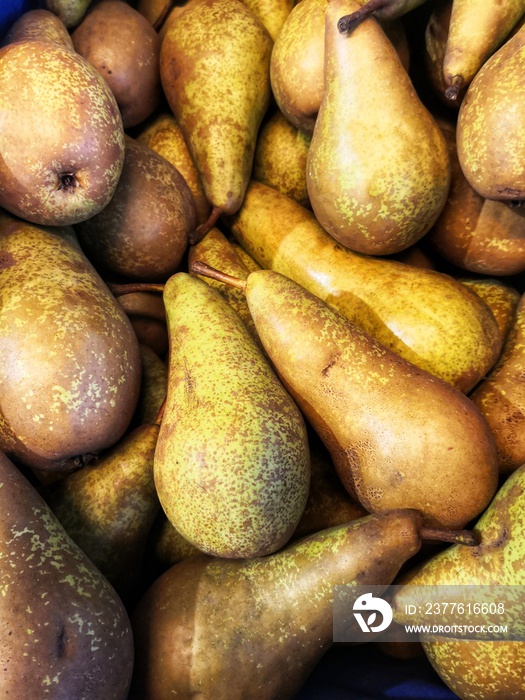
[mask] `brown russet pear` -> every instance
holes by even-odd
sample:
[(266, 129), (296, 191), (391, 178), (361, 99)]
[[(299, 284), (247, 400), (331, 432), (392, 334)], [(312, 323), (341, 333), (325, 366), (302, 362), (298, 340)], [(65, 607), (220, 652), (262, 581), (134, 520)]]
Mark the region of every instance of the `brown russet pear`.
[(125, 314), (80, 249), (72, 231), (38, 227), (0, 213), (0, 351), (3, 358), (0, 381), (0, 442), (2, 449), (28, 465), (43, 469), (58, 470), (81, 464), (85, 456), (106, 449), (118, 441), (130, 423), (138, 399), (140, 384), (140, 359), (137, 339)]
[(195, 206), (198, 224), (204, 223), (208, 217), (210, 210), (210, 206), (206, 198), (201, 180), (184, 140), (183, 136), (174, 117), (167, 114), (162, 114), (147, 124), (137, 137), (137, 141), (145, 145), (170, 162), (179, 172), (183, 177), (192, 193)]
[(0, 680), (0, 695), (21, 700), (51, 697), (61, 700), (88, 698), (92, 700), (127, 700), (133, 666), (133, 637), (127, 613), (117, 594), (88, 558), (70, 538), (39, 494), (3, 454), (0, 458), (0, 540), (1, 544), (0, 575), (2, 582), (0, 648), (1, 675)]
[(443, 63), (443, 73), (448, 97), (454, 99), (460, 89), (468, 85), (485, 62), (506, 39), (525, 11), (525, 3), (521, 0), (464, 0), (453, 0), (448, 37)]
[[(495, 444), (489, 428), (476, 406), (461, 392), (396, 355), (318, 298), (290, 279), (270, 269), (250, 273), (247, 281), (236, 281), (246, 292), (246, 297), (259, 337), (281, 380), (329, 450), (339, 477), (347, 490), (369, 513), (398, 508), (414, 508), (423, 513), (429, 523), (448, 528), (461, 528), (486, 508), (496, 489), (498, 474)], [(206, 272), (194, 263), (193, 272)]]
[(399, 510), (365, 517), (311, 536), (273, 555), (242, 561), (234, 561), (200, 556), (191, 558), (174, 566), (155, 581), (137, 607), (132, 618), (136, 647), (136, 661), (131, 700), (161, 700), (198, 697), (220, 700), (285, 700), (293, 698), (319, 659), (333, 645), (333, 603), (335, 586), (345, 586), (351, 597), (355, 585), (375, 585), (387, 587), (393, 580), (403, 563), (418, 551), (425, 533), (418, 512), (411, 510)]
[(121, 0), (104, 0), (92, 9), (71, 35), (75, 50), (94, 66), (106, 81), (114, 94), (122, 116), (123, 124), (126, 129), (135, 126), (145, 120), (155, 109), (159, 103), (161, 92), (159, 67), (160, 51), (160, 40), (157, 33), (148, 21), (137, 11)]
[(76, 231), (83, 248), (95, 266), (102, 271), (116, 273), (132, 280), (164, 281), (176, 271), (186, 250), (189, 234), (196, 228), (196, 217), (192, 194), (182, 176), (169, 162), (144, 145), (126, 135), (126, 155), (121, 177), (112, 200), (103, 211), (76, 226)]
[(469, 183), (478, 194), (488, 199), (518, 201), (525, 199), (525, 172), (522, 165), (525, 155), (525, 143), (521, 137), (525, 126), (525, 93), (519, 80), (525, 59), (525, 25), (486, 61), (471, 83), (460, 109), (457, 128), (457, 143), (459, 160), (464, 174)]
[(504, 345), (501, 356), (490, 374), (476, 389), (472, 395), (472, 399), (486, 418), (495, 438), (501, 472), (507, 474), (515, 470), (525, 462), (525, 295), (522, 295), (517, 307), (515, 320)]
[[(107, 205), (115, 191), (124, 161), (124, 136), (122, 122), (116, 101), (106, 83), (90, 64), (66, 45), (56, 41), (56, 33), (51, 36), (46, 22), (40, 37), (36, 30), (27, 39), (8, 44), (0, 49), (0, 111), (2, 115), (2, 127), (0, 131), (0, 206), (14, 214), (34, 223), (57, 226), (76, 223), (95, 215)], [(11, 30), (16, 38), (16, 27)]]
[(45, 5), (46, 9), (57, 15), (67, 28), (76, 26), (81, 21), (90, 5), (93, 0), (45, 0)]
[(511, 207), (508, 203), (490, 200), (479, 195), (468, 183), (461, 168), (457, 155), (455, 127), (441, 120), (439, 123), (447, 143), (451, 164), (451, 186), (445, 206), (426, 239), (434, 250), (458, 267), (473, 272), (486, 275), (514, 275), (525, 271), (525, 218), (518, 208)]
[(375, 19), (368, 18), (347, 35), (339, 32), (336, 22), (343, 12), (359, 7), (357, 0), (329, 0), (325, 15), (325, 88), (308, 155), (307, 166), (307, 185), (312, 208), (320, 224), (337, 241), (354, 251), (374, 255), (385, 255), (398, 252), (417, 242), (433, 225), (445, 203), (450, 181), (450, 168), (446, 144), (437, 124), (420, 100), (392, 45)]
[(159, 424), (143, 424), (128, 435), (95, 463), (84, 467), (47, 487), (43, 492), (44, 498), (72, 540), (79, 546), (125, 601), (136, 592), (147, 536), (160, 507), (155, 488), (153, 473), (153, 461), (159, 429)]
[(164, 37), (161, 52), (161, 79), (166, 97), (180, 127), (202, 180), (208, 201), (219, 211), (232, 214), (240, 207), (250, 177), (257, 133), (270, 99), (269, 63), (273, 43), (265, 27), (240, 0), (204, 0), (185, 9), (177, 18)]
[(41, 9), (24, 12), (10, 29), (3, 43), (12, 43), (24, 41), (44, 41), (58, 44), (69, 50), (74, 50), (73, 44), (69, 33), (63, 22), (54, 13)]
[(131, 292), (118, 296), (117, 300), (129, 318), (138, 340), (142, 344), (149, 347), (159, 356), (163, 356), (168, 347), (168, 338), (164, 305), (160, 296), (156, 293), (142, 292)]
[[(474, 603), (485, 600), (475, 593), (477, 586), (494, 586), (494, 593), (490, 599), (491, 603), (504, 601), (509, 595), (498, 597), (497, 587), (512, 586), (519, 592), (525, 584), (525, 558), (523, 546), (525, 538), (525, 464), (507, 479), (486, 511), (473, 529), (481, 541), (477, 547), (452, 546), (430, 560), (407, 582), (412, 586), (452, 586), (469, 591), (468, 603)], [(525, 646), (523, 641), (460, 640), (428, 634), (423, 641), (424, 650), (434, 668), (451, 690), (463, 700), (518, 700), (525, 696)], [(414, 603), (414, 594), (401, 589), (394, 598), (394, 619), (405, 624), (424, 624), (429, 621), (418, 613), (407, 616), (403, 609), (406, 602)], [(471, 616), (470, 608), (459, 624), (498, 623), (510, 617), (509, 633), (523, 633), (522, 621), (507, 615), (485, 617)]]
[(186, 539), (203, 551), (226, 557), (247, 557), (268, 554), (282, 547), (292, 536), (306, 504), (310, 477), (308, 444), (305, 425), (299, 410), (279, 381), (238, 315), (215, 289), (189, 274), (177, 272), (165, 285), (163, 297), (166, 309), (170, 342), (167, 399), (156, 450), (154, 472), (158, 495), (168, 519)]
[(315, 294), (399, 355), (466, 392), (473, 388), (496, 361), (501, 347), (501, 336), (494, 318), (485, 304), (472, 292), (450, 277), (431, 270), (421, 269), (397, 262), (358, 255), (339, 245), (321, 228), (312, 213), (291, 199), (260, 183), (251, 182), (242, 209), (228, 222), (236, 239), (261, 266), (285, 274)]
[(483, 299), (492, 312), (500, 330), (503, 339), (504, 341), (514, 324), (518, 304), (520, 300), (520, 295), (518, 291), (504, 283), (498, 279), (471, 279), (461, 278), (459, 281), (471, 289)]
[(310, 136), (300, 131), (289, 122), (280, 111), (276, 110), (262, 125), (258, 136), (252, 175), (253, 179), (276, 189), (280, 192), (294, 199), (304, 206), (309, 207), (309, 200), (306, 181), (306, 162), (311, 139)]

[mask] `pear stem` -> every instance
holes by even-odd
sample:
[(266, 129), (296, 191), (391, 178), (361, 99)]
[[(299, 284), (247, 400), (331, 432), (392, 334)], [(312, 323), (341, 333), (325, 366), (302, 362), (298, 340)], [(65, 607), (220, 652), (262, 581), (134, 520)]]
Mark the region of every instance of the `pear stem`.
[(239, 289), (244, 292), (246, 291), (247, 282), (246, 281), (222, 272), (200, 261), (193, 261), (190, 267), (191, 272), (228, 284)]
[(354, 29), (374, 12), (383, 8), (391, 4), (391, 0), (369, 0), (366, 4), (362, 6), (357, 10), (339, 19), (338, 24), (338, 29), (341, 34), (346, 33)]
[(156, 425), (160, 426), (162, 420), (166, 405), (167, 396), (165, 396), (165, 397), (152, 424), (152, 425)]
[(461, 75), (457, 75), (452, 78), (449, 85), (445, 92), (445, 97), (450, 100), (454, 101), (457, 100), (460, 91), (464, 83), (464, 79)]
[(189, 234), (189, 243), (192, 245), (199, 243), (204, 237), (215, 225), (218, 219), (222, 213), (222, 211), (218, 206), (214, 206), (212, 210), (208, 219), (202, 224), (193, 232)]
[(454, 530), (445, 530), (423, 527), (420, 532), (421, 539), (434, 540), (456, 544), (461, 544), (467, 546), (478, 546), (479, 542), (477, 537), (474, 532), (466, 530), (452, 531)]
[(137, 283), (115, 284), (110, 283), (108, 286), (113, 295), (116, 297), (131, 293), (143, 292), (164, 293), (164, 284), (148, 283)]

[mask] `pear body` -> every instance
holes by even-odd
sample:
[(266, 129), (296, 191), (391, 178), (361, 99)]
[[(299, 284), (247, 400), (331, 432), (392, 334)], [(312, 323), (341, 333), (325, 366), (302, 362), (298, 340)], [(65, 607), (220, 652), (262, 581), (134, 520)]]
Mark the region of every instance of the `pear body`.
[(520, 295), (518, 291), (504, 283), (498, 279), (460, 279), (461, 283), (473, 290), (479, 296), (483, 299), (492, 312), (500, 330), (503, 340), (505, 341), (515, 322), (517, 308), (520, 300)]
[(448, 276), (396, 262), (358, 255), (339, 245), (323, 230), (310, 212), (291, 199), (260, 183), (251, 182), (240, 212), (228, 223), (237, 240), (262, 267), (284, 274), (303, 286), (372, 335), (384, 345), (411, 362), (466, 392), (473, 388), (496, 361), (501, 347), (501, 335), (492, 314), (476, 295)]
[(117, 594), (87, 557), (70, 538), (37, 492), (5, 456), (0, 456), (1, 505), (0, 534), (3, 553), (0, 569), (2, 584), (0, 611), (2, 619), (0, 654), (3, 671), (0, 680), (0, 694), (26, 700), (48, 697), (64, 700), (75, 698), (86, 700), (126, 700), (133, 666), (133, 639), (127, 614)]
[(525, 102), (525, 86), (517, 79), (525, 61), (525, 27), (523, 27), (490, 58), (485, 63), (472, 82), (462, 104), (458, 118), (457, 137), (458, 154), (461, 167), (468, 182), (483, 198), (498, 200), (520, 200), (525, 198), (525, 176), (522, 166), (525, 148), (520, 135), (525, 127), (525, 110), (521, 107)]
[[(523, 549), (525, 494), (525, 465), (508, 478), (475, 528), (480, 538), (480, 545), (476, 547), (464, 547), (455, 545), (434, 557), (410, 579), (409, 585), (521, 586), (525, 584), (525, 556)], [(463, 700), (507, 700), (522, 698), (525, 693), (525, 665), (524, 642), (486, 641), (460, 641), (439, 637), (432, 637), (422, 645), (433, 666), (448, 686)], [(405, 619), (403, 615), (404, 594), (402, 589), (394, 598), (395, 620), (417, 625), (417, 619)]]
[(83, 221), (101, 211), (113, 196), (124, 163), (124, 137), (121, 117), (115, 99), (106, 83), (86, 61), (70, 49), (53, 41), (37, 39), (9, 44), (0, 50), (0, 111), (2, 122), (0, 134), (0, 206), (28, 221), (45, 225), (59, 226)]
[(399, 252), (419, 240), (433, 225), (445, 203), (450, 181), (450, 167), (445, 141), (437, 125), (419, 99), (393, 47), (376, 21), (368, 18), (348, 35), (339, 33), (338, 20), (344, 14), (360, 7), (358, 0), (333, 0), (328, 4), (325, 16), (325, 88), (308, 155), (307, 168), (307, 185), (312, 209), (323, 228), (340, 243), (355, 251), (375, 255), (384, 255)]
[(283, 25), (294, 6), (294, 0), (243, 0), (244, 2), (261, 21), (269, 33), (273, 41), (275, 41)]
[(0, 346), (4, 361), (0, 378), (1, 415), (0, 422), (0, 442), (4, 450), (31, 466), (54, 470), (72, 466), (87, 453), (96, 453), (114, 444), (126, 430), (135, 410), (140, 386), (140, 360), (137, 339), (125, 314), (81, 251), (71, 231), (45, 229), (2, 215), (0, 219), (0, 251), (4, 262), (0, 276)]
[(47, 9), (57, 15), (65, 25), (68, 28), (73, 27), (81, 21), (85, 14), (92, 0), (45, 0), (45, 5)]
[(151, 348), (145, 345), (140, 345), (142, 373), (141, 390), (138, 402), (137, 411), (137, 418), (139, 426), (145, 423), (154, 423), (163, 402), (166, 396), (167, 388), (167, 365)]
[(163, 41), (161, 52), (161, 79), (165, 94), (191, 152), (209, 201), (223, 212), (234, 213), (240, 206), (249, 180), (258, 129), (268, 105), (270, 96), (269, 66), (272, 41), (265, 27), (240, 0), (204, 0), (184, 10), (169, 29)]
[(11, 27), (3, 43), (12, 43), (26, 41), (44, 41), (54, 43), (67, 49), (74, 51), (73, 44), (69, 33), (66, 27), (59, 17), (47, 10), (37, 9), (23, 13), (19, 18)]
[(260, 338), (281, 379), (330, 451), (339, 476), (348, 491), (371, 513), (396, 508), (414, 508), (421, 511), (429, 521), (444, 527), (461, 528), (486, 507), (496, 490), (498, 473), (494, 441), (487, 424), (471, 401), (457, 390), (395, 355), (309, 292), (284, 276), (269, 270), (263, 270), (249, 275), (246, 290), (248, 305)]
[(281, 547), (291, 536), (304, 510), (309, 488), (309, 454), (305, 426), (299, 411), (272, 371), (239, 317), (217, 291), (203, 282), (184, 273), (179, 273), (168, 280), (164, 293), (170, 341), (168, 391), (155, 457), (155, 481), (162, 506), (171, 522), (187, 540), (204, 551), (226, 557), (243, 557), (267, 554)]
[(324, 652), (331, 646), (333, 638), (333, 590), (335, 585), (375, 584), (388, 586), (403, 562), (419, 550), (419, 514), (414, 511), (396, 511), (367, 517), (314, 535), (274, 555), (245, 561), (229, 561), (200, 556), (175, 565), (156, 581), (143, 598), (134, 614), (133, 625), (137, 642), (134, 684), (131, 695), (133, 699), (162, 700), (173, 697), (190, 698), (198, 694), (218, 700), (264, 700), (292, 698)]

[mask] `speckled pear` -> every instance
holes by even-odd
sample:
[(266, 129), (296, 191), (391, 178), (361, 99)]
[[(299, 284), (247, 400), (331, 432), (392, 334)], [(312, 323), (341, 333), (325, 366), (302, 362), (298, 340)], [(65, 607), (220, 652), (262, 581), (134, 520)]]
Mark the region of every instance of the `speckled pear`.
[(57, 15), (68, 28), (74, 26), (80, 22), (84, 16), (92, 0), (45, 0), (45, 5), (47, 9)]
[(490, 309), (497, 323), (504, 342), (515, 322), (516, 312), (520, 297), (519, 292), (498, 279), (492, 278), (487, 278), (483, 279), (477, 278), (461, 278), (459, 281), (475, 292), (487, 305)]
[(421, 518), (416, 511), (396, 511), (367, 517), (316, 534), (274, 555), (246, 561), (229, 561), (200, 556), (175, 565), (156, 581), (143, 598), (133, 616), (133, 626), (136, 643), (136, 664), (131, 700), (167, 700), (174, 697), (187, 698), (200, 696), (217, 700), (287, 700), (293, 697), (320, 658), (333, 643), (333, 598), (335, 585), (389, 585), (404, 562), (420, 549)]
[(87, 557), (69, 537), (42, 498), (9, 460), (0, 454), (0, 546), (2, 550), (0, 561), (1, 597), (0, 662), (3, 666), (0, 681), (0, 695), (24, 700), (51, 697), (57, 700), (88, 698), (92, 700), (127, 700), (133, 665), (133, 639), (127, 614), (117, 594)]
[(154, 474), (158, 495), (166, 515), (183, 536), (202, 551), (225, 557), (247, 557), (268, 554), (282, 547), (290, 538), (304, 510), (309, 489), (309, 454), (305, 425), (300, 412), (271, 369), (240, 318), (218, 292), (205, 283), (185, 273), (178, 273), (168, 280), (164, 292), (170, 342), (167, 399), (155, 456)]
[(161, 78), (165, 94), (191, 152), (209, 202), (222, 212), (234, 213), (241, 205), (251, 172), (257, 132), (269, 102), (270, 94), (269, 66), (272, 41), (265, 27), (240, 0), (204, 0), (187, 8), (176, 19), (164, 38), (161, 51)]
[(65, 45), (51, 39), (46, 29), (40, 38), (37, 32), (21, 41), (16, 41), (0, 49), (0, 113), (3, 119), (0, 134), (0, 205), (15, 215), (38, 224), (58, 226), (76, 223), (96, 214), (108, 204), (116, 188), (124, 162), (124, 136), (121, 116), (116, 101), (104, 79), (80, 56)]
[(461, 528), (485, 509), (496, 490), (498, 473), (495, 444), (487, 423), (473, 403), (459, 391), (394, 354), (295, 282), (271, 270), (250, 273), (245, 285), (247, 302), (260, 339), (280, 378), (329, 450), (340, 478), (350, 494), (371, 513), (397, 508), (415, 508), (425, 515), (429, 523), (448, 528)]
[(244, 4), (260, 19), (268, 31), (273, 41), (275, 41), (283, 25), (294, 6), (294, 0), (243, 0)]
[[(508, 478), (474, 529), (480, 538), (480, 546), (469, 548), (454, 545), (433, 558), (409, 581), (410, 585), (490, 586), (525, 585), (525, 554), (523, 545), (525, 538), (525, 464)], [(433, 666), (448, 686), (463, 700), (519, 700), (525, 696), (525, 643), (521, 641), (506, 642), (500, 641), (474, 641), (465, 642), (435, 636), (434, 641), (424, 641), (424, 649)], [(402, 589), (394, 598), (395, 620), (412, 624), (424, 621), (412, 615), (408, 620), (403, 613), (406, 593)]]
[(290, 277), (326, 302), (402, 357), (466, 392), (473, 388), (494, 364), (501, 348), (501, 334), (491, 313), (475, 294), (450, 277), (427, 269), (421, 269), (397, 262), (358, 255), (339, 245), (322, 229), (311, 212), (272, 188), (253, 181), (249, 186), (242, 208), (228, 223), (236, 239), (263, 268), (272, 269)]
[(399, 252), (418, 241), (433, 225), (445, 203), (450, 181), (450, 165), (445, 141), (436, 123), (421, 102), (392, 45), (374, 18), (368, 18), (348, 35), (339, 33), (337, 22), (341, 15), (360, 6), (357, 0), (329, 0), (325, 15), (325, 88), (308, 155), (307, 166), (307, 185), (312, 208), (320, 224), (337, 241), (354, 251), (375, 255), (384, 255)]
[(125, 314), (81, 251), (72, 231), (41, 228), (0, 213), (0, 353), (3, 359), (0, 371), (0, 444), (3, 450), (28, 465), (42, 469), (59, 470), (81, 465), (88, 455), (110, 447), (123, 435), (133, 415), (140, 390), (140, 359), (137, 339)]

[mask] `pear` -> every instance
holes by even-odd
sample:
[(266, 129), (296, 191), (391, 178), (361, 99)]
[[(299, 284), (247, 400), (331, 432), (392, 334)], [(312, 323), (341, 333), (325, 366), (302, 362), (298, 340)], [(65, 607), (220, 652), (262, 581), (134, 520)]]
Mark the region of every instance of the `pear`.
[(199, 696), (219, 700), (267, 700), (292, 698), (320, 658), (333, 642), (333, 607), (334, 585), (346, 586), (350, 597), (354, 585), (378, 585), (387, 587), (405, 561), (418, 551), (423, 533), (420, 515), (415, 511), (399, 510), (361, 518), (351, 523), (323, 531), (271, 556), (242, 561), (194, 557), (172, 567), (151, 586), (135, 610), (132, 621), (136, 643), (136, 664), (131, 696), (133, 700), (162, 700), (174, 697), (187, 698)]
[(497, 323), (503, 339), (505, 340), (514, 324), (518, 304), (520, 300), (520, 295), (518, 291), (497, 279), (462, 279), (458, 280), (471, 289), (482, 298), (491, 310)]
[(320, 224), (337, 241), (354, 251), (375, 255), (384, 255), (399, 252), (419, 240), (433, 225), (445, 203), (450, 183), (450, 170), (447, 148), (439, 128), (419, 99), (406, 72), (400, 63), (395, 50), (376, 21), (370, 17), (348, 35), (340, 34), (336, 24), (342, 12), (360, 7), (356, 0), (329, 0), (325, 16), (325, 88), (308, 155), (307, 166), (307, 185), (312, 208)]
[[(470, 548), (453, 546), (430, 560), (409, 582), (411, 586), (523, 586), (525, 582), (525, 560), (522, 548), (525, 531), (523, 515), (525, 511), (525, 464), (509, 477), (497, 494), (489, 508), (476, 525), (475, 530), (481, 540), (479, 546)], [(524, 697), (525, 692), (525, 646), (523, 642), (487, 641), (461, 641), (439, 637), (428, 637), (423, 644), (425, 651), (433, 666), (448, 686), (463, 700), (498, 700)], [(402, 588), (394, 598), (395, 619), (399, 622), (414, 624), (423, 621), (413, 616), (408, 620), (403, 612), (407, 594)]]
[(425, 54), (424, 54), (427, 82), (443, 103), (453, 109), (459, 109), (462, 100), (466, 91), (466, 86), (458, 89), (449, 97), (448, 87), (445, 81), (443, 73), (443, 63), (448, 37), (453, 0), (438, 0), (428, 20), (425, 30)]
[[(200, 242), (191, 247), (188, 257), (188, 266), (194, 260), (199, 260), (219, 269), (228, 274), (244, 279), (248, 277), (250, 271), (239, 258), (236, 252), (222, 233), (217, 228), (212, 228)], [(202, 276), (203, 281), (218, 290), (223, 297), (238, 314), (245, 324), (255, 341), (260, 344), (245, 297), (242, 291), (225, 283)]]
[(104, 0), (90, 12), (72, 34), (72, 38), (76, 51), (93, 65), (110, 86), (121, 112), (124, 127), (129, 128), (141, 123), (154, 111), (160, 100), (161, 89), (159, 68), (160, 52), (160, 40), (155, 30), (140, 13), (121, 0)]
[(266, 111), (270, 96), (269, 66), (272, 41), (266, 29), (247, 7), (238, 0), (204, 0), (187, 8), (178, 17), (165, 36), (161, 51), (161, 79), (165, 94), (191, 152), (198, 171), (202, 179), (207, 198), (216, 209), (215, 219), (219, 212), (234, 213), (241, 205), (251, 172), (258, 128)]
[[(449, 528), (460, 528), (486, 508), (496, 489), (498, 473), (495, 444), (487, 423), (470, 400), (457, 390), (394, 354), (312, 294), (288, 278), (268, 269), (250, 273), (246, 281), (235, 282), (246, 291), (247, 302), (260, 339), (280, 378), (329, 450), (340, 479), (349, 493), (370, 513), (397, 508), (414, 508), (423, 513), (430, 523)], [(193, 272), (207, 273), (207, 266), (193, 263)]]
[(495, 437), (501, 471), (505, 474), (512, 472), (525, 462), (525, 295), (522, 295), (517, 306), (515, 321), (504, 345), (501, 356), (490, 374), (476, 389), (472, 395), (472, 399), (486, 418)]
[(193, 196), (198, 224), (204, 223), (208, 217), (210, 210), (210, 206), (206, 198), (201, 180), (177, 123), (173, 116), (166, 114), (162, 114), (148, 124), (137, 136), (137, 141), (150, 148), (171, 163), (183, 177)]
[(265, 122), (262, 126), (258, 137), (254, 160), (252, 178), (276, 189), (280, 192), (294, 199), (304, 206), (309, 207), (309, 200), (306, 181), (306, 164), (311, 138), (293, 126), (280, 111), (276, 110)]
[(151, 348), (145, 345), (140, 346), (142, 374), (141, 390), (137, 408), (137, 415), (139, 424), (153, 423), (164, 401), (167, 391), (167, 366)]
[(521, 200), (525, 199), (525, 175), (522, 165), (525, 154), (525, 145), (521, 138), (525, 123), (525, 110), (521, 108), (525, 95), (516, 87), (516, 77), (520, 75), (525, 57), (525, 25), (493, 55), (486, 61), (471, 83), (460, 109), (457, 128), (457, 143), (459, 160), (464, 174), (471, 187), (481, 196), (490, 199), (506, 201)]
[(294, 6), (296, 0), (243, 0), (244, 4), (259, 18), (269, 33), (273, 41), (275, 41), (283, 25)]
[(306, 431), (301, 414), (272, 371), (239, 317), (218, 292), (203, 282), (185, 273), (177, 273), (166, 283), (163, 296), (166, 308), (170, 343), (167, 399), (155, 456), (154, 476), (161, 505), (170, 521), (189, 542), (206, 552), (225, 557), (245, 557), (267, 554), (277, 550), (289, 540), (304, 510), (309, 489), (309, 455)]
[(468, 85), (485, 62), (504, 41), (525, 11), (523, 0), (508, 0), (503, 3), (498, 0), (453, 0), (449, 31), (443, 63), (443, 73), (449, 99), (454, 99), (460, 89)]
[(260, 265), (244, 250), (235, 239), (231, 239), (230, 243), (233, 249), (241, 261), (250, 272), (262, 269)]
[(446, 259), (461, 268), (469, 271), (486, 275), (513, 275), (525, 271), (525, 218), (517, 208), (511, 207), (508, 203), (489, 200), (476, 193), (466, 180), (458, 160), (455, 129), (453, 125), (440, 120), (440, 126), (447, 142), (451, 164), (451, 186), (447, 201), (434, 226), (426, 238), (430, 246)]
[(196, 217), (192, 194), (182, 176), (170, 163), (149, 148), (126, 135), (126, 153), (124, 167), (115, 193), (111, 201), (102, 212), (77, 225), (76, 230), (81, 244), (87, 255), (100, 270), (107, 271), (135, 280), (164, 281), (176, 271), (186, 250), (189, 235), (196, 227)]
[(27, 700), (48, 697), (64, 700), (87, 698), (95, 700), (126, 700), (133, 666), (133, 641), (128, 616), (117, 594), (86, 556), (68, 536), (41, 497), (3, 453), (0, 457), (0, 535), (2, 552), (0, 574), (2, 581), (0, 655), (3, 670), (0, 680), (0, 692), (3, 696)]
[(153, 27), (157, 30), (161, 27), (173, 4), (173, 0), (138, 0), (136, 7), (137, 11), (144, 16)]
[(139, 342), (148, 347), (159, 356), (163, 356), (168, 347), (168, 338), (164, 305), (161, 297), (154, 293), (142, 292), (132, 292), (118, 296), (118, 303), (124, 310), (130, 321)]
[(44, 41), (54, 43), (69, 50), (74, 50), (73, 43), (65, 25), (54, 13), (41, 9), (27, 11), (19, 17), (8, 33), (3, 43), (12, 43), (24, 41)]
[(493, 315), (475, 294), (448, 276), (396, 262), (357, 255), (337, 244), (323, 230), (310, 212), (289, 198), (260, 183), (251, 182), (240, 212), (228, 222), (237, 240), (262, 267), (281, 272), (308, 289), (402, 357), (466, 392), (473, 388), (495, 362), (501, 348), (501, 336)]
[(156, 532), (153, 533), (153, 546), (155, 554), (164, 567), (164, 569), (168, 568), (179, 562), (194, 556), (203, 554), (200, 550), (185, 539), (165, 516), (163, 521)]
[(124, 138), (122, 122), (116, 101), (104, 80), (82, 57), (50, 37), (48, 30), (44, 28), (40, 40), (34, 31), (30, 40), (16, 41), (0, 49), (0, 112), (2, 116), (0, 135), (0, 205), (12, 213), (34, 223), (57, 226), (76, 223), (95, 215), (107, 205), (114, 194), (124, 163)]
[(82, 462), (86, 456), (110, 447), (123, 435), (133, 415), (140, 389), (140, 359), (137, 339), (125, 314), (81, 251), (71, 230), (44, 229), (0, 213), (0, 351), (3, 361), (0, 376), (0, 444), (4, 450), (29, 466), (59, 471)]
[(153, 475), (153, 460), (159, 429), (159, 424), (143, 424), (116, 445), (95, 464), (86, 466), (49, 486), (43, 493), (46, 501), (72, 540), (76, 543), (114, 587), (124, 601), (136, 592), (146, 540), (159, 508)]
[(81, 21), (90, 5), (93, 0), (45, 0), (45, 5), (47, 9), (57, 15), (67, 28), (74, 27)]

